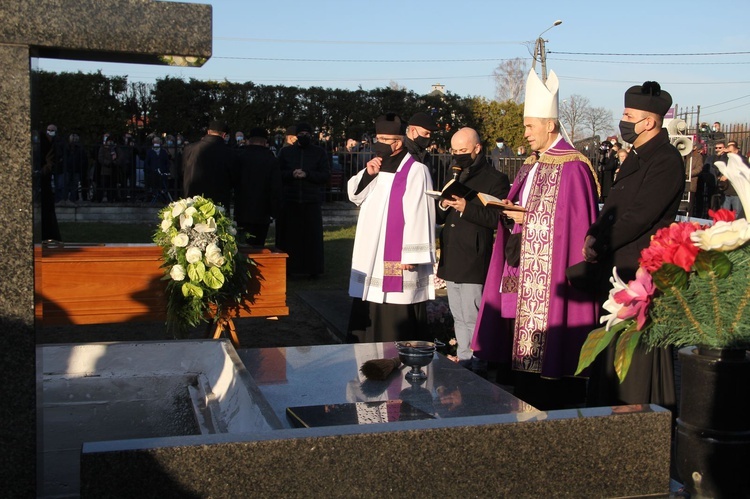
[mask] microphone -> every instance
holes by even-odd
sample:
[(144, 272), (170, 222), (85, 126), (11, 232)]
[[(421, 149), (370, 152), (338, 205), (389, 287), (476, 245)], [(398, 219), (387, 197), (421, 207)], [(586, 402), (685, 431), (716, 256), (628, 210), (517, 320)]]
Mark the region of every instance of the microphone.
[(457, 165), (452, 165), (451, 168), (453, 176), (453, 180), (457, 180), (459, 178), (458, 177), (462, 171), (462, 169), (461, 167)]

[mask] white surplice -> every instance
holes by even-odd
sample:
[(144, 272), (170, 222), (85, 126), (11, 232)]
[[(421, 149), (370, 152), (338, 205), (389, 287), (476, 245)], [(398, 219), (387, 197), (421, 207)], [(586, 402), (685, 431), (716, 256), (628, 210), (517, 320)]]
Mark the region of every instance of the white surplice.
[[(415, 271), (403, 271), (403, 292), (383, 292), (384, 250), (389, 199), (395, 174), (381, 171), (359, 194), (355, 193), (366, 170), (362, 170), (348, 181), (348, 194), (351, 201), (360, 207), (353, 252), (349, 289), (350, 296), (377, 303), (408, 304), (418, 303), (435, 298), (434, 278), (435, 246), (435, 208), (433, 199), (425, 195), (425, 190), (432, 190), (432, 181), (428, 168), (416, 160), (408, 173), (406, 189), (402, 200), (405, 222), (401, 263), (415, 265)], [(402, 170), (410, 155), (406, 154), (397, 170)]]

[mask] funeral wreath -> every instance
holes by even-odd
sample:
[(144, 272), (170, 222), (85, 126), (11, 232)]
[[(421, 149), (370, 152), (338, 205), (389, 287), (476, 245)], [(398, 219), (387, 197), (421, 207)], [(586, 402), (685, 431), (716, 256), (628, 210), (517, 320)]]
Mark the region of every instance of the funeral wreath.
[[(604, 326), (591, 332), (581, 350), (577, 374), (583, 371), (612, 341), (616, 341), (614, 366), (620, 380), (626, 377), (636, 346), (641, 343), (651, 348), (671, 345), (677, 347), (694, 345), (720, 349), (750, 349), (750, 225), (746, 219), (735, 220), (734, 212), (722, 209), (716, 212), (710, 211), (713, 225), (702, 225), (696, 222), (677, 222), (656, 232), (647, 248), (642, 251), (635, 279), (626, 284), (619, 278), (616, 267), (610, 280), (613, 286), (603, 307), (610, 313), (600, 319)], [(734, 186), (745, 209), (750, 209), (750, 171), (736, 154), (730, 154), (728, 164), (717, 162), (717, 166)]]
[(250, 268), (252, 261), (245, 255), (239, 252), (236, 237), (237, 231), (235, 223), (226, 213), (224, 207), (213, 203), (210, 199), (197, 196), (178, 200), (170, 204), (159, 212), (160, 224), (153, 237), (153, 241), (163, 248), (161, 267), (165, 274), (162, 279), (167, 281), (167, 329), (179, 338), (186, 330), (210, 319), (218, 321), (232, 308), (239, 306), (246, 294), (251, 277)]

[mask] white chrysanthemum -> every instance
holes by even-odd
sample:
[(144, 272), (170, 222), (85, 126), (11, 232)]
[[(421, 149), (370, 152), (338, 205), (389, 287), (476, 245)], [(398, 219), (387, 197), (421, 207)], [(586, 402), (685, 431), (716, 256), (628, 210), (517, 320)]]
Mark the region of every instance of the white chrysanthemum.
[(236, 236), (237, 232), (237, 230), (233, 223), (227, 227), (227, 231), (230, 235), (235, 236)]
[(177, 217), (183, 213), (188, 207), (188, 205), (186, 200), (180, 200), (172, 204), (171, 216), (173, 217)]
[(721, 221), (714, 223), (714, 225), (704, 230), (697, 230), (691, 234), (691, 239), (696, 246), (703, 250), (713, 250), (725, 252), (734, 250), (744, 245), (750, 238), (750, 225), (746, 219), (739, 219), (731, 222)]
[(603, 305), (604, 309), (611, 313), (607, 315), (603, 315), (600, 319), (600, 323), (606, 323), (606, 330), (609, 331), (612, 326), (624, 320), (617, 317), (624, 305), (615, 301), (614, 295), (620, 291), (628, 289), (627, 284), (623, 282), (617, 273), (616, 266), (613, 269), (613, 275), (609, 280), (613, 287), (610, 291), (608, 298)]
[(171, 239), (171, 242), (174, 246), (179, 247), (185, 247), (188, 245), (189, 241), (189, 237), (184, 233), (179, 233)]
[(220, 249), (216, 244), (210, 243), (206, 248), (205, 254), (205, 258), (207, 263), (209, 267), (212, 266), (221, 267), (225, 262), (225, 258), (224, 258)]
[(200, 249), (196, 247), (190, 247), (186, 252), (186, 258), (189, 263), (196, 263), (202, 260), (202, 253)]
[(176, 264), (171, 268), (170, 273), (171, 278), (176, 281), (183, 281), (186, 275), (184, 267), (180, 264)]
[(215, 219), (213, 217), (209, 217), (205, 223), (199, 223), (194, 226), (195, 230), (200, 233), (206, 233), (215, 232), (217, 227)]

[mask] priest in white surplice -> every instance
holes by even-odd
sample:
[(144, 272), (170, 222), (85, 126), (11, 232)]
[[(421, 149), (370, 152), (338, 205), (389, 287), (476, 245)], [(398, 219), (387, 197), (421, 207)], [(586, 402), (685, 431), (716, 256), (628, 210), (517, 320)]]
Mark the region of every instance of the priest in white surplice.
[(404, 147), (404, 134), (406, 123), (393, 113), (389, 113), (375, 120), (376, 140), (372, 150), (377, 156), (348, 181), (348, 198), (360, 208), (355, 238), (349, 287), (349, 294), (354, 298), (350, 330), (364, 330), (369, 316), (370, 333), (365, 339), (370, 341), (430, 340), (426, 325), (426, 300), (434, 299), (435, 225), (435, 201), (424, 193), (433, 188), (429, 169), (410, 155)]

